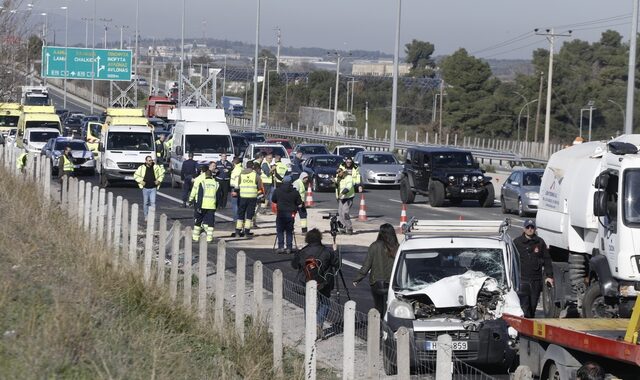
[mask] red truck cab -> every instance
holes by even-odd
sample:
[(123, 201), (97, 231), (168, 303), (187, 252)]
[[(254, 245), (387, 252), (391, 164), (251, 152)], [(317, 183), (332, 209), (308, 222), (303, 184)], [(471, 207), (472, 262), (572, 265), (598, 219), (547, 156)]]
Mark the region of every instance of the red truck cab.
[(154, 117), (159, 118), (166, 120), (171, 109), (175, 108), (176, 102), (167, 97), (163, 96), (150, 96), (147, 103), (146, 110), (146, 117), (150, 118)]

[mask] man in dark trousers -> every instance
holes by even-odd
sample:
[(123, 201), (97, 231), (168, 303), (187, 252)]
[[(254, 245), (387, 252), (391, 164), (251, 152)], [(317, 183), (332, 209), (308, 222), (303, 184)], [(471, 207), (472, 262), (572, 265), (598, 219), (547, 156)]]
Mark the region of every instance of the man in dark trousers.
[(186, 207), (186, 204), (192, 189), (193, 183), (194, 178), (198, 175), (197, 162), (193, 160), (193, 152), (188, 152), (188, 159), (183, 162), (181, 171), (180, 175), (183, 183), (182, 186), (182, 199), (183, 207)]
[(227, 201), (230, 190), (230, 180), (231, 172), (233, 169), (233, 165), (227, 158), (227, 154), (223, 152), (220, 156), (220, 160), (216, 162), (219, 172), (218, 176), (220, 188), (219, 192), (220, 198), (216, 208), (221, 209), (226, 208)]
[[(292, 251), (292, 247), (294, 228), (294, 213), (298, 212), (303, 206), (302, 200), (299, 193), (292, 185), (290, 176), (285, 176), (283, 180), (283, 184), (274, 191), (272, 202), (277, 205), (276, 228), (278, 247), (276, 253), (281, 254), (285, 253), (289, 255)], [(286, 235), (286, 250), (285, 247), (285, 233)]]
[(519, 293), (520, 303), (526, 318), (534, 318), (543, 283), (553, 286), (553, 279), (552, 262), (545, 241), (536, 234), (536, 228), (535, 221), (531, 219), (527, 219), (524, 223), (523, 228), (523, 234), (513, 241), (520, 257), (520, 289)]
[(67, 176), (67, 178), (74, 176), (75, 166), (75, 161), (72, 155), (72, 150), (70, 146), (66, 146), (63, 153), (59, 159), (59, 166), (58, 170), (60, 181), (62, 182), (65, 180), (64, 177)]

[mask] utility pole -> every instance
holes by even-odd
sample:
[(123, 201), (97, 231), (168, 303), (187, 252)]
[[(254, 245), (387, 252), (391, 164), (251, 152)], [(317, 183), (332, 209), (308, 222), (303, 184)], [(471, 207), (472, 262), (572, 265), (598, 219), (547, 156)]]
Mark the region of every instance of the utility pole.
[(536, 115), (536, 119), (534, 135), (534, 142), (538, 142), (538, 134), (540, 117), (542, 98), (543, 83), (544, 73), (540, 71), (540, 79), (539, 90), (537, 108)]
[(341, 59), (342, 57), (336, 52), (337, 57), (336, 78), (334, 98), (334, 112), (333, 129), (333, 133), (335, 134), (337, 130), (338, 118), (337, 114), (338, 110), (339, 76), (340, 72), (340, 65)]
[(368, 102), (365, 102), (365, 123), (364, 138), (367, 139), (368, 139)]
[[(92, 58), (96, 58), (95, 49), (95, 29), (97, 12), (97, 0), (94, 0), (93, 3), (92, 32)], [(92, 64), (91, 87), (91, 100), (90, 111), (92, 115), (94, 111), (95, 93), (95, 59), (92, 59)]]
[(399, 57), (400, 24), (401, 24), (401, 8), (402, 0), (398, 0), (396, 23), (396, 34), (394, 52), (393, 74), (392, 93), (390, 136), (390, 142), (389, 151), (393, 152), (395, 149), (397, 113), (397, 88), (399, 71), (398, 67)]
[(85, 22), (85, 48), (88, 48), (88, 27), (89, 21), (93, 21), (93, 18), (88, 18), (84, 17), (80, 19)]
[(634, 0), (633, 4), (632, 25), (630, 43), (628, 71), (627, 96), (626, 101), (626, 113), (624, 134), (633, 134), (633, 121), (635, 81), (636, 46), (637, 33), (638, 17), (639, 0)]
[(280, 74), (280, 58), (281, 38), (281, 30), (278, 26), (274, 29), (276, 30), (277, 44), (277, 51), (276, 70), (277, 74)]
[(267, 71), (267, 61), (268, 57), (264, 56), (264, 66), (263, 83), (261, 95), (261, 99), (259, 117), (258, 126), (260, 126), (262, 122), (263, 109), (264, 103), (265, 90)]
[(439, 126), (438, 142), (439, 144), (442, 140), (442, 125), (443, 105), (444, 85), (444, 81), (445, 80), (441, 79), (440, 88), (440, 94), (439, 115)]
[(545, 32), (538, 32), (539, 28), (534, 30), (537, 35), (546, 36), (550, 44), (549, 56), (548, 82), (546, 103), (545, 126), (545, 133), (543, 145), (543, 154), (548, 157), (549, 155), (549, 145), (550, 123), (551, 100), (552, 88), (553, 66), (554, 45), (555, 37), (567, 37), (571, 36), (571, 30), (569, 30), (567, 34), (556, 34), (553, 28), (549, 29), (546, 29)]
[(252, 130), (254, 133), (257, 129), (257, 114), (257, 87), (258, 65), (259, 40), (260, 20), (260, 10), (261, 0), (257, 0), (256, 25), (255, 47), (254, 58), (253, 98), (252, 111)]
[[(123, 30), (129, 28), (129, 26), (125, 25), (119, 25), (121, 26), (115, 25), (117, 26), (115, 27), (120, 29), (120, 48), (122, 51), (123, 47)], [(137, 76), (137, 73), (136, 74)]]

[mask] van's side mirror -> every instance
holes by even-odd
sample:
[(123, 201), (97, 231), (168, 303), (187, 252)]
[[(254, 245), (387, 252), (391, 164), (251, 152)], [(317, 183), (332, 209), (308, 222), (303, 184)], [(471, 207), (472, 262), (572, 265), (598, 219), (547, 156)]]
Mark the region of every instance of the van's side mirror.
[(598, 217), (605, 216), (607, 215), (607, 195), (605, 191), (596, 191), (594, 194), (593, 207), (594, 215)]
[(98, 145), (98, 151), (103, 152), (104, 152), (104, 146), (102, 142), (101, 141)]
[(177, 146), (176, 149), (176, 153), (178, 156), (182, 156), (183, 154), (183, 150), (181, 146)]

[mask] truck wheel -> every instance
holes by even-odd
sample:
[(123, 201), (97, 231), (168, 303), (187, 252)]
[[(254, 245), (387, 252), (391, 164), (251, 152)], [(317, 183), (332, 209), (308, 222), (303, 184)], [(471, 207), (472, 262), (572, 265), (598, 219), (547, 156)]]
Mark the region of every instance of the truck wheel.
[(515, 380), (532, 380), (533, 378), (532, 372), (530, 368), (529, 367), (524, 365), (521, 365), (516, 368), (513, 378)]
[(558, 369), (555, 363), (553, 363), (549, 365), (546, 375), (547, 376), (543, 378), (546, 380), (561, 380), (561, 377)]
[(543, 306), (544, 313), (546, 318), (559, 318), (561, 310), (556, 304), (553, 299), (553, 288), (547, 285), (548, 284), (543, 284), (542, 298)]
[(505, 203), (504, 198), (502, 195), (500, 201), (501, 205), (501, 209), (503, 214), (508, 214), (510, 210), (508, 210)]
[(444, 186), (441, 182), (437, 181), (431, 181), (429, 187), (429, 204), (433, 207), (441, 207), (444, 203), (445, 196), (444, 191)]
[(582, 314), (584, 318), (618, 318), (616, 307), (609, 305), (605, 302), (605, 298), (601, 293), (600, 287), (598, 281), (593, 281), (584, 294), (582, 305)]
[(412, 191), (407, 177), (403, 177), (400, 182), (400, 196), (402, 203), (406, 204), (410, 204), (414, 202), (415, 198), (415, 192)]
[(492, 183), (487, 184), (485, 187), (487, 191), (486, 192), (479, 200), (481, 207), (490, 208), (488, 207), (493, 207), (495, 200), (495, 191)]

